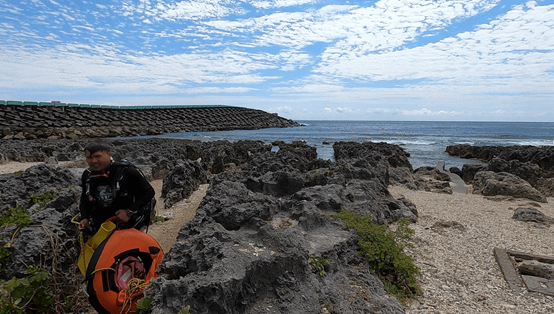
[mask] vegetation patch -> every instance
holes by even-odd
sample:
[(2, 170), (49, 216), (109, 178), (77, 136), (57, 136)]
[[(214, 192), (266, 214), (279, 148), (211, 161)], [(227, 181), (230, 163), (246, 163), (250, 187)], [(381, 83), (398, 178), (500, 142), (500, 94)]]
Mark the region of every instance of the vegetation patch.
[(16, 208), (12, 208), (6, 211), (2, 217), (0, 217), (0, 226), (11, 224), (15, 224), (20, 228), (24, 227), (33, 223), (33, 222), (29, 217), (29, 212), (20, 205), (19, 204)]
[(40, 208), (42, 208), (49, 202), (57, 197), (57, 193), (53, 190), (50, 190), (40, 195), (34, 194), (30, 195), (29, 198), (34, 204), (39, 204)]
[[(9, 263), (10, 259), (12, 253), (10, 249), (10, 244), (8, 243), (6, 243), (0, 247), (0, 269), (4, 267)], [(0, 239), (0, 242), (3, 242), (2, 239)]]
[(137, 301), (136, 314), (146, 314), (151, 313), (151, 310), (152, 296), (147, 295)]
[(27, 270), (27, 277), (21, 278), (13, 278), (6, 282), (1, 282), (0, 314), (22, 314), (27, 312), (38, 313), (46, 313), (53, 301), (53, 297), (48, 290), (48, 283), (50, 276), (49, 272), (38, 267), (31, 266)]
[(414, 231), (408, 227), (410, 221), (406, 220), (399, 221), (396, 231), (390, 230), (387, 225), (379, 225), (372, 222), (369, 215), (363, 217), (360, 215), (343, 209), (334, 217), (341, 219), (346, 222), (345, 229), (355, 229), (360, 237), (358, 244), (360, 249), (358, 253), (367, 260), (370, 266), (372, 273), (376, 274), (383, 282), (387, 291), (398, 298), (401, 302), (405, 302), (407, 298), (417, 295), (421, 292), (417, 279), (420, 274), (419, 270), (414, 264), (412, 258), (405, 254), (404, 250)]
[(322, 277), (325, 277), (326, 275), (325, 267), (328, 266), (335, 264), (331, 261), (326, 260), (325, 258), (313, 255), (310, 255), (309, 260), (309, 264), (313, 266), (318, 274)]

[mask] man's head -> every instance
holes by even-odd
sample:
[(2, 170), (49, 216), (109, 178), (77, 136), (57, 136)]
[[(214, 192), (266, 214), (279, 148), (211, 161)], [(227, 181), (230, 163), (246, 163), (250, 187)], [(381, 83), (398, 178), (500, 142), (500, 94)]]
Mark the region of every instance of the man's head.
[(110, 164), (112, 160), (112, 155), (111, 148), (108, 143), (100, 142), (90, 142), (84, 149), (84, 151), (87, 163), (93, 171), (102, 171), (106, 169)]

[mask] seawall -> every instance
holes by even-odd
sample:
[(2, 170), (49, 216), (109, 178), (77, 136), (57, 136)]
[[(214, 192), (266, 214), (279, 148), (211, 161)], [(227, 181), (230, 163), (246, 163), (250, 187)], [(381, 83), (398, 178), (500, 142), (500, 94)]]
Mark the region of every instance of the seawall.
[(297, 122), (260, 110), (230, 106), (144, 106), (140, 107), (116, 106), (103, 106), (72, 104), (54, 102), (38, 103), (34, 102), (0, 101), (0, 138), (7, 139), (68, 138), (86, 138), (149, 135), (155, 135), (167, 133), (199, 131), (250, 130), (266, 128), (279, 128), (299, 126)]

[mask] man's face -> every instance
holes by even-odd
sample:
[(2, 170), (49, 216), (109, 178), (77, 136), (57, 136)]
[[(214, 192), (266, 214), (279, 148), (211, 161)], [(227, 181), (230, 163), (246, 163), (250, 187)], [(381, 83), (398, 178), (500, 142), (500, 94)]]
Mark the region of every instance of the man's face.
[(89, 151), (85, 151), (85, 155), (87, 163), (92, 170), (95, 171), (100, 171), (104, 170), (109, 166), (111, 161), (112, 153), (107, 151), (97, 151), (93, 153), (91, 155)]

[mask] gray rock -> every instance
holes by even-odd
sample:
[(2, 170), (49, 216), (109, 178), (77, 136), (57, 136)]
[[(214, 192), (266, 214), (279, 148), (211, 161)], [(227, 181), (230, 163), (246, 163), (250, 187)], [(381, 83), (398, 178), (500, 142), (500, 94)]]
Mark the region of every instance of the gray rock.
[(164, 198), (164, 204), (167, 209), (174, 204), (181, 200), (189, 197), (201, 184), (205, 184), (207, 181), (207, 174), (197, 161), (184, 160), (174, 167), (163, 180), (162, 195)]
[(474, 189), (473, 194), (481, 194), (486, 196), (503, 195), (512, 196), (516, 198), (527, 198), (538, 202), (547, 203), (547, 198), (534, 188), (526, 181), (512, 174), (502, 172), (498, 173), (490, 171), (481, 171), (476, 173), (473, 185)]
[(514, 214), (512, 218), (518, 220), (526, 222), (546, 223), (550, 223), (552, 221), (545, 214), (540, 211), (534, 208), (517, 208), (514, 212)]
[(540, 262), (535, 260), (525, 260), (518, 265), (518, 269), (521, 274), (526, 275), (534, 276), (549, 279), (554, 279), (554, 265)]

